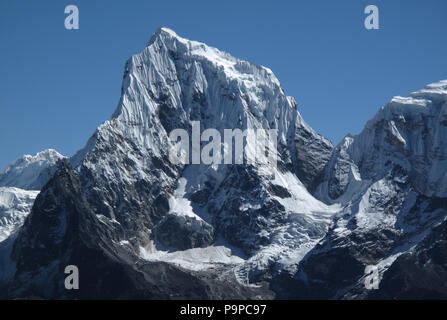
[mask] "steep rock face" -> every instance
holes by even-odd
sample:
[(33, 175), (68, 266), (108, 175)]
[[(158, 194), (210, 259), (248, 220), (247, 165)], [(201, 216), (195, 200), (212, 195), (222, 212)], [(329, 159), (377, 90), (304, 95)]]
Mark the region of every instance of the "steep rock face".
[(312, 129), (304, 122), (297, 128), (294, 139), (296, 154), (294, 171), (299, 179), (300, 179), (309, 191), (314, 191), (321, 181), (321, 174), (332, 153), (333, 149), (332, 145), (324, 138), (320, 136), (316, 136)]
[[(120, 102), (111, 119), (99, 127), (83, 149), (70, 159), (74, 172), (64, 164), (38, 197), (33, 210), (14, 243), (11, 260), (17, 267), (7, 291), (12, 296), (68, 297), (61, 284), (63, 266), (74, 263), (92, 279), (103, 273), (124, 273), (133, 280), (119, 289), (130, 296), (143, 297), (167, 297), (172, 291), (173, 281), (182, 275), (198, 288), (192, 292), (181, 291), (180, 297), (271, 297), (271, 292), (245, 287), (234, 282), (263, 281), (272, 274), (300, 259), (325, 233), (337, 206), (331, 207), (315, 199), (305, 188), (314, 184), (319, 172), (329, 158), (332, 146), (328, 141), (313, 131), (302, 119), (296, 108), (296, 101), (285, 95), (277, 79), (269, 69), (240, 60), (204, 44), (184, 39), (168, 29), (160, 28), (143, 51), (126, 62)], [(263, 163), (230, 165), (174, 164), (169, 159), (169, 152), (175, 144), (167, 137), (172, 130), (182, 128), (191, 133), (192, 121), (200, 121), (201, 131), (212, 127), (223, 135), (223, 129), (276, 129), (278, 134), (277, 147), (277, 167)], [(149, 267), (170, 272), (164, 281), (157, 279)], [(83, 294), (89, 297), (104, 297), (104, 290), (91, 288)], [(178, 258), (168, 266), (160, 258), (174, 255)], [(192, 258), (196, 264), (188, 271), (178, 267), (187, 267)], [(133, 286), (142, 287), (142, 291), (134, 292)], [(48, 283), (58, 284), (45, 291)], [(150, 294), (154, 284), (159, 289)], [(87, 261), (84, 257), (98, 257)]]
[[(408, 98), (396, 97), (387, 105), (381, 109), (358, 136), (348, 136), (335, 148), (325, 168), (323, 182), (317, 187), (316, 196), (328, 203), (339, 203), (343, 208), (334, 218), (333, 224), (326, 236), (301, 262), (296, 273), (292, 274), (283, 273), (279, 278), (285, 285), (278, 288), (285, 297), (344, 298), (367, 298), (375, 295), (364, 288), (364, 270), (367, 265), (377, 265), (381, 277), (385, 274), (388, 282), (394, 269), (401, 270), (404, 278), (406, 273), (399, 266), (407, 265), (410, 255), (414, 260), (418, 253), (412, 253), (422, 240), (432, 238), (432, 228), (444, 220), (447, 214), (446, 182), (447, 164), (447, 153), (445, 115), (447, 108), (447, 81), (440, 81), (411, 94)], [(406, 297), (406, 290), (415, 293), (419, 285), (414, 280), (409, 288), (400, 290), (395, 288), (381, 291), (381, 297), (396, 298)], [(437, 271), (426, 271), (427, 279), (445, 276), (445, 269), (441, 272), (438, 267)], [(394, 271), (396, 276), (400, 271)]]
[(372, 299), (447, 299), (447, 224), (445, 220), (443, 223), (435, 227), (425, 239), (412, 250), (398, 257), (388, 270), (384, 274), (379, 289), (367, 293), (367, 298)]
[[(122, 228), (119, 223), (113, 223), (97, 217), (82, 194), (80, 180), (68, 164), (62, 163), (59, 169), (37, 198), (33, 209), (13, 244), (11, 257), (15, 264), (15, 272), (9, 276), (14, 280), (3, 279), (4, 286), (0, 297), (5, 298), (90, 299), (94, 298), (155, 299), (184, 298), (197, 299), (206, 299), (271, 297), (271, 293), (265, 290), (245, 288), (231, 281), (215, 281), (210, 273), (198, 274), (180, 269), (162, 262), (148, 262), (131, 255), (130, 251), (125, 249), (126, 244), (118, 241)], [(65, 268), (68, 264), (78, 266), (81, 277), (79, 290), (66, 290), (64, 286)]]
[(166, 247), (177, 248), (181, 250), (184, 250), (197, 247), (205, 247), (211, 244), (214, 239), (214, 231), (213, 227), (202, 220), (195, 219), (195, 218), (174, 213), (175, 214), (169, 214), (163, 218), (157, 226), (154, 233), (157, 235), (157, 239)]

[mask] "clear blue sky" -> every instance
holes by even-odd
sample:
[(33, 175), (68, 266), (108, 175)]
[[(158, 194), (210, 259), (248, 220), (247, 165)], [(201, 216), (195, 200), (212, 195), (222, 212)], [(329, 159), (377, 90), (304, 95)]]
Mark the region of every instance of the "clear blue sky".
[[(160, 26), (172, 28), (181, 36), (209, 44), (239, 57), (271, 68), (280, 80), (287, 94), (296, 97), (303, 117), (311, 126), (337, 144), (346, 133), (359, 133), (367, 120), (394, 95), (405, 95), (431, 82), (447, 78), (447, 0), (350, 0), (264, 1), (238, 0), (234, 1), (188, 0), (175, 1), (71, 0), (43, 1), (1, 0), (0, 8), (0, 169), (24, 153), (34, 154), (46, 148), (53, 148), (66, 155), (71, 155), (83, 146), (99, 124), (110, 118), (119, 100), (124, 63), (131, 55), (141, 51), (153, 32)], [(364, 28), (364, 8), (369, 4), (378, 5), (380, 12), (380, 30), (369, 31)], [(77, 5), (80, 12), (80, 30), (67, 31), (64, 27), (64, 7), (69, 4)]]

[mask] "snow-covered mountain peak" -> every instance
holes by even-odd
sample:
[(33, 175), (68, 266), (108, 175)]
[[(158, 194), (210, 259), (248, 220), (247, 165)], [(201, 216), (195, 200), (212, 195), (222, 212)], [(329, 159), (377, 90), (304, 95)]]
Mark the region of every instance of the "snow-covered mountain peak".
[(442, 80), (437, 82), (429, 84), (422, 89), (414, 92), (410, 94), (410, 96), (415, 97), (420, 97), (431, 98), (429, 99), (440, 101), (437, 99), (442, 99), (446, 100), (447, 98), (447, 80)]
[(392, 98), (390, 102), (379, 110), (373, 119), (369, 121), (362, 132), (354, 137), (346, 144), (347, 140), (342, 141), (334, 152), (326, 170), (326, 183), (328, 187), (323, 193), (329, 192), (330, 198), (335, 199), (347, 191), (347, 200), (351, 197), (349, 189), (358, 190), (359, 181), (364, 180), (376, 181), (390, 174), (390, 170), (398, 170), (392, 168), (399, 168), (409, 176), (409, 180), (418, 191), (427, 196), (436, 196), (443, 197), (447, 196), (447, 168), (446, 164), (447, 154), (447, 144), (445, 138), (447, 134), (447, 80), (430, 84), (406, 97), (397, 96)]
[(176, 32), (169, 28), (165, 27), (161, 27), (157, 29), (157, 30), (151, 37), (147, 44), (147, 46), (149, 46), (156, 41), (157, 41), (158, 38), (168, 37), (172, 38), (176, 38), (180, 40), (181, 41), (187, 41), (187, 40), (178, 36)]
[[(223, 241), (225, 245), (235, 246), (251, 256), (260, 250), (269, 251), (268, 255), (257, 255), (244, 272), (253, 268), (259, 271), (274, 263), (280, 252), (301, 248), (299, 255), (304, 254), (325, 231), (336, 208), (330, 208), (313, 197), (305, 187), (314, 187), (317, 177), (329, 158), (333, 145), (304, 122), (297, 109), (295, 100), (286, 95), (271, 70), (234, 57), (227, 53), (198, 42), (182, 38), (169, 29), (161, 28), (156, 32), (142, 52), (133, 56), (126, 62), (120, 100), (112, 119), (99, 127), (84, 149), (71, 159), (71, 163), (85, 185), (84, 194), (96, 213), (106, 219), (119, 222), (127, 232), (118, 240), (131, 243), (135, 250), (151, 251), (153, 241), (167, 248), (181, 249), (207, 247)], [(177, 165), (169, 161), (170, 131), (181, 128), (191, 134), (192, 121), (200, 121), (200, 131), (215, 129), (222, 134), (225, 129), (277, 129), (278, 166), (271, 171), (248, 164), (220, 165), (193, 164)], [(290, 227), (282, 225), (290, 219)], [(260, 256), (264, 261), (258, 266)]]
[[(182, 38), (170, 29), (160, 27), (142, 52), (131, 57), (126, 63), (120, 101), (113, 117), (98, 128), (83, 150), (69, 161), (62, 161), (33, 203), (35, 193), (13, 188), (0, 188), (0, 236), (9, 238), (0, 245), (0, 296), (59, 298), (111, 298), (128, 297), (147, 298), (249, 298), (266, 296), (264, 282), (280, 298), (336, 298), (351, 294), (356, 297), (363, 284), (365, 265), (377, 265), (380, 274), (414, 248), (427, 255), (422, 261), (434, 261), (445, 251), (447, 199), (447, 130), (446, 81), (432, 84), (406, 97), (396, 97), (380, 110), (359, 135), (348, 135), (336, 148), (304, 122), (297, 109), (295, 100), (285, 95), (278, 81), (270, 70), (233, 57), (224, 52), (201, 43)], [(172, 163), (167, 155), (171, 146), (169, 136), (173, 129), (190, 130), (195, 121), (201, 122), (201, 129), (278, 129), (278, 159), (273, 175), (264, 167), (247, 163), (220, 165)], [(96, 279), (90, 289), (68, 292), (63, 286), (63, 267), (72, 264), (83, 270), (85, 279)], [(26, 164), (59, 158), (57, 153), (50, 151), (20, 160)], [(433, 241), (421, 242), (424, 236), (432, 234), (440, 248), (427, 252)], [(444, 231), (432, 233), (432, 227), (444, 220)], [(118, 286), (111, 292), (107, 283), (113, 283)], [(31, 212), (22, 227), (22, 221), (32, 206)], [(437, 266), (447, 265), (438, 259)], [(189, 292), (178, 294), (184, 287)]]
[(57, 162), (65, 157), (52, 149), (48, 149), (38, 153), (34, 156), (30, 155), (25, 155), (15, 161), (7, 167), (4, 171), (0, 173), (0, 186), (16, 187), (18, 188), (30, 190), (40, 190), (50, 177), (54, 167)]
[(393, 97), (389, 103), (380, 109), (375, 118), (370, 121), (369, 125), (381, 120), (399, 120), (401, 121), (406, 118), (412, 118), (417, 119), (424, 115), (428, 115), (437, 116), (441, 109), (446, 109), (445, 103), (447, 100), (447, 80), (443, 80), (438, 82), (430, 84), (421, 89), (411, 93), (407, 97), (397, 96)]
[(24, 157), (33, 162), (38, 161), (46, 161), (54, 163), (63, 158), (65, 157), (56, 151), (57, 150), (51, 149), (46, 149), (46, 150), (39, 152), (34, 156), (30, 155), (24, 155)]
[[(96, 146), (98, 139), (107, 140), (110, 132), (119, 132), (122, 137), (130, 138), (136, 144), (156, 155), (166, 153), (169, 133), (175, 128), (189, 128), (192, 121), (200, 121), (202, 130), (214, 128), (220, 131), (239, 128), (243, 130), (249, 128), (278, 129), (278, 145), (287, 146), (289, 151), (282, 153), (286, 162), (293, 162), (297, 165), (314, 162), (313, 151), (324, 149), (327, 156), (332, 147), (329, 141), (316, 133), (304, 121), (296, 108), (297, 104), (293, 98), (286, 96), (278, 80), (271, 70), (234, 57), (227, 53), (199, 42), (188, 40), (179, 36), (170, 29), (160, 28), (153, 36), (142, 52), (133, 56), (126, 62), (120, 102), (110, 121), (99, 127), (96, 135), (81, 152), (72, 159), (73, 166), (77, 167), (87, 153)], [(312, 178), (299, 176), (307, 186), (328, 157), (323, 158), (316, 166), (312, 165), (305, 170), (312, 173)], [(295, 162), (291, 157), (308, 157), (309, 161)], [(296, 155), (295, 149), (299, 149), (300, 155)], [(317, 144), (311, 143), (314, 139), (318, 140)]]
[(205, 61), (212, 64), (223, 71), (229, 79), (236, 79), (242, 81), (259, 81), (265, 83), (269, 83), (273, 82), (275, 85), (279, 85), (279, 81), (270, 69), (266, 67), (257, 65), (244, 60), (233, 57), (231, 54), (197, 41), (189, 40), (178, 35), (173, 30), (162, 27), (152, 36), (146, 48), (152, 53), (166, 50), (171, 54), (175, 53), (175, 58), (184, 59), (187, 57), (198, 62)]

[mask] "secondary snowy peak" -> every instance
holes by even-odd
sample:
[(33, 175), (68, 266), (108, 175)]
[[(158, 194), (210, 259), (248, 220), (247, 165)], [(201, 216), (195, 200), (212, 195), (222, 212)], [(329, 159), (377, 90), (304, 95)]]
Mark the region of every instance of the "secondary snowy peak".
[(34, 156), (30, 155), (25, 155), (12, 163), (2, 172), (0, 174), (0, 186), (14, 187), (29, 190), (40, 190), (54, 172), (56, 163), (65, 157), (52, 149), (48, 149), (38, 153)]
[(52, 149), (49, 149), (38, 153), (34, 156), (29, 155), (25, 155), (8, 166), (4, 171), (0, 173), (0, 243), (21, 227), (26, 217), (30, 212), (35, 199), (39, 191), (48, 180), (49, 180), (56, 169), (56, 163), (64, 157)]
[(374, 182), (386, 176), (392, 166), (398, 166), (407, 173), (412, 184), (418, 191), (428, 196), (447, 197), (447, 191), (447, 126), (447, 81), (445, 80), (430, 85), (405, 97), (396, 96), (386, 105), (380, 109), (373, 119), (369, 121), (362, 132), (356, 136), (348, 136), (338, 145), (329, 162), (326, 169), (326, 181), (319, 188), (321, 198), (336, 199), (346, 192), (351, 184), (355, 190), (361, 180)]
[(384, 119), (390, 121), (396, 118), (403, 120), (402, 117), (407, 117), (411, 120), (416, 120), (421, 117), (430, 115), (440, 119), (441, 124), (445, 120), (447, 113), (447, 107), (445, 104), (447, 100), (447, 80), (437, 82), (427, 85), (423, 89), (410, 93), (408, 97), (395, 96), (387, 105), (381, 108), (372, 122), (376, 122)]
[[(426, 261), (436, 260), (437, 252), (426, 252), (427, 239), (438, 238), (434, 231), (447, 217), (447, 81), (440, 81), (410, 94), (409, 97), (395, 97), (370, 120), (360, 134), (355, 136), (348, 135), (334, 150), (324, 172), (324, 177), (316, 192), (318, 198), (328, 203), (338, 203), (342, 209), (334, 217), (332, 225), (325, 237), (300, 264), (299, 271), (293, 278), (295, 284), (291, 294), (296, 297), (308, 292), (306, 297), (341, 298), (363, 298), (372, 294), (363, 288), (364, 270), (367, 265), (377, 265), (381, 277), (391, 280), (386, 271), (409, 267), (406, 260), (414, 249), (424, 252)], [(405, 285), (413, 289), (419, 286), (415, 272), (400, 271), (410, 274)], [(426, 279), (436, 277), (437, 271), (426, 271)], [(340, 272), (339, 265), (344, 265), (344, 271)], [(406, 287), (396, 291), (405, 292)], [(417, 289), (412, 295), (418, 297)], [(412, 269), (415, 262), (409, 262)], [(435, 247), (443, 243), (433, 243)], [(382, 294), (387, 295), (386, 289)]]

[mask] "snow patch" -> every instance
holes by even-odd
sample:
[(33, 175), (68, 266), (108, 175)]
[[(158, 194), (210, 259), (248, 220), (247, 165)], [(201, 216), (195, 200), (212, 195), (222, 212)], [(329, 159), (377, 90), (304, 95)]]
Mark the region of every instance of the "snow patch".
[(203, 248), (194, 248), (186, 250), (169, 252), (171, 251), (156, 250), (157, 249), (154, 243), (150, 243), (146, 248), (140, 247), (140, 256), (144, 259), (150, 261), (160, 261), (174, 264), (183, 268), (196, 271), (204, 270), (215, 267), (215, 266), (220, 264), (233, 265), (239, 264), (244, 262), (244, 260), (238, 256), (234, 255), (231, 249), (225, 246), (211, 246)]

